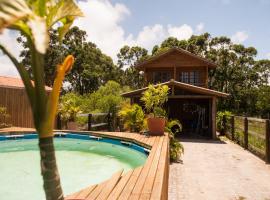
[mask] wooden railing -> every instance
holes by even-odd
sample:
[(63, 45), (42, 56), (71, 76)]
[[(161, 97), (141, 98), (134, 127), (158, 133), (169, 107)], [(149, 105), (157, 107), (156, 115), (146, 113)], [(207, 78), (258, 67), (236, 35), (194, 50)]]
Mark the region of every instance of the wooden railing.
[(228, 138), (242, 146), (246, 149), (252, 152), (256, 155), (264, 159), (268, 163), (270, 163), (270, 119), (262, 119), (245, 117), (237, 116), (231, 116), (229, 117), (223, 117), (224, 133)]
[[(104, 128), (109, 131), (112, 131), (112, 113), (84, 113), (82, 114), (77, 114), (77, 117), (87, 117), (87, 131), (98, 130), (101, 128)], [(62, 124), (60, 116), (58, 116), (57, 119), (57, 129), (61, 130), (62, 128)], [(98, 122), (97, 122), (93, 119), (97, 117), (103, 117), (103, 120)]]

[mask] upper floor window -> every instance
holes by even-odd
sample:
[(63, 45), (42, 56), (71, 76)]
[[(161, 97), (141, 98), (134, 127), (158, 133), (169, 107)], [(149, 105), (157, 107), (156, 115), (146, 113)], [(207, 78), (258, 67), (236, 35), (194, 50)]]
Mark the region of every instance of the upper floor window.
[(200, 83), (200, 75), (199, 71), (187, 71), (185, 72), (181, 72), (180, 75), (180, 81), (184, 83), (186, 83), (194, 85), (199, 85)]
[(172, 78), (171, 75), (171, 73), (166, 71), (161, 71), (159, 72), (154, 72), (153, 75), (153, 82), (156, 83), (162, 83), (168, 81)]

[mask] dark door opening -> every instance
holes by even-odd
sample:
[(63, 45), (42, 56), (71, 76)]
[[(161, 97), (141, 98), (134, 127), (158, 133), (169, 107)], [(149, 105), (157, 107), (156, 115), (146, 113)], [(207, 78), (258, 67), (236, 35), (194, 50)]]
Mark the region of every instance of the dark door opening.
[(182, 133), (179, 135), (186, 137), (198, 137), (196, 136), (202, 137), (211, 138), (211, 127), (209, 107), (209, 99), (169, 99), (168, 103), (167, 101), (167, 106), (169, 118), (173, 119), (177, 119), (181, 122), (182, 126)]

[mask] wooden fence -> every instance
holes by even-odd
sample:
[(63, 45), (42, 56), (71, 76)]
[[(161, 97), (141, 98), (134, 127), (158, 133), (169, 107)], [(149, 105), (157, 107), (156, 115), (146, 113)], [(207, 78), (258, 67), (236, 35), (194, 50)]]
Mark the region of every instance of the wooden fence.
[(4, 123), (13, 126), (31, 128), (35, 127), (34, 126), (32, 114), (31, 107), (29, 103), (27, 95), (24, 89), (18, 88), (6, 88), (0, 87), (0, 106), (5, 107), (7, 110), (8, 115), (9, 113), (9, 117), (0, 117), (0, 123)]
[[(113, 113), (88, 113), (84, 114), (78, 114), (77, 117), (84, 118), (86, 119), (81, 121), (86, 121), (86, 123), (85, 124), (81, 124), (79, 127), (80, 130), (85, 130), (89, 131), (96, 130), (105, 129), (109, 131), (113, 131), (114, 129), (112, 114)], [(62, 124), (63, 124), (59, 115), (58, 114), (57, 121), (57, 129), (61, 130), (62, 128)]]
[(234, 141), (246, 149), (252, 152), (263, 159), (268, 163), (270, 163), (270, 119), (261, 119), (236, 116), (225, 117), (225, 115), (223, 119), (224, 131), (225, 135), (230, 139)]

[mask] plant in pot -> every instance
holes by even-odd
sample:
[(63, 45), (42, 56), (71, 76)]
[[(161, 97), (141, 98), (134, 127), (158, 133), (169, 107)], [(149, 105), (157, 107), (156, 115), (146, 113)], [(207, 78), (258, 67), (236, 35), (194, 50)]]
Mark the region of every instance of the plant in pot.
[(77, 128), (77, 124), (75, 121), (77, 114), (79, 114), (81, 112), (80, 103), (80, 97), (73, 93), (69, 93), (61, 97), (61, 100), (59, 106), (59, 111), (61, 118), (64, 123), (66, 128), (69, 130), (76, 130)]
[(141, 96), (141, 101), (143, 102), (148, 115), (147, 119), (147, 123), (150, 136), (151, 135), (163, 135), (166, 121), (166, 112), (163, 107), (165, 103), (166, 103), (168, 99), (169, 87), (166, 85), (159, 85), (157, 86), (149, 85), (147, 90), (144, 92), (142, 98)]

